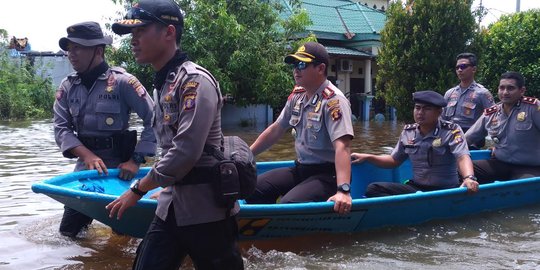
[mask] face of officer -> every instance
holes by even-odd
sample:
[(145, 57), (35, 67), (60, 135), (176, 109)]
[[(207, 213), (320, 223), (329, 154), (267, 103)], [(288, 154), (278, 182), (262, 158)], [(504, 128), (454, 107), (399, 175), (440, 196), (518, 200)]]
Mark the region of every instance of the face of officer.
[(474, 79), (474, 75), (476, 71), (476, 66), (474, 66), (470, 63), (469, 59), (463, 58), (458, 60), (457, 59), (456, 68), (456, 74), (460, 81), (471, 81)]
[(414, 108), (413, 114), (415, 122), (421, 126), (433, 126), (437, 123), (438, 119), (442, 112), (442, 108), (429, 104), (415, 103)]
[(173, 55), (167, 55), (167, 46), (176, 46), (176, 31), (175, 27), (171, 25), (167, 26), (157, 23), (153, 23), (149, 25), (138, 27), (132, 29), (132, 36), (131, 40), (132, 52), (137, 63), (142, 64), (151, 64), (157, 70), (161, 69)]
[(103, 61), (103, 48), (99, 46), (95, 46), (89, 47), (78, 44), (73, 42), (68, 42), (68, 58), (73, 67), (74, 70), (80, 73), (83, 73), (91, 69), (99, 64)]
[(521, 99), (524, 94), (525, 90), (525, 87), (523, 87), (519, 88), (517, 83), (515, 79), (501, 79), (499, 84), (498, 91), (498, 96), (502, 103), (505, 105), (513, 106), (514, 105)]
[(294, 68), (293, 73), (296, 84), (310, 90), (318, 88), (322, 83), (326, 77), (325, 74), (326, 65), (322, 63), (313, 62), (309, 63), (301, 62), (297, 62), (293, 64)]

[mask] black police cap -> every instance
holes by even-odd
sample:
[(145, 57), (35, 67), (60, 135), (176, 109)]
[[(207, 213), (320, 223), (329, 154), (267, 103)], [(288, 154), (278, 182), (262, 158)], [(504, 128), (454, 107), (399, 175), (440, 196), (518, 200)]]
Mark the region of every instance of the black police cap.
[(427, 91), (422, 91), (414, 92), (413, 95), (413, 101), (417, 103), (426, 104), (432, 105), (438, 107), (444, 107), (448, 104), (447, 103), (444, 98), (440, 93), (430, 90), (425, 90)]
[(160, 23), (166, 25), (174, 25), (178, 28), (183, 29), (184, 21), (184, 17), (183, 12), (177, 4), (171, 0), (142, 0), (137, 3), (129, 10), (124, 19), (113, 24), (112, 27), (113, 32), (119, 35), (122, 35), (130, 33), (132, 28), (144, 26), (153, 23)]
[(287, 55), (283, 61), (288, 64), (292, 64), (297, 61), (301, 61), (306, 63), (317, 62), (326, 64), (327, 67), (329, 62), (329, 57), (328, 53), (326, 49), (322, 44), (315, 42), (308, 42), (303, 45), (293, 54)]
[(70, 41), (84, 46), (90, 47), (100, 45), (108, 45), (112, 44), (112, 38), (109, 36), (104, 36), (100, 26), (97, 22), (82, 22), (68, 27), (67, 32), (68, 36), (64, 37), (59, 40), (59, 45), (63, 51), (68, 51), (68, 45)]

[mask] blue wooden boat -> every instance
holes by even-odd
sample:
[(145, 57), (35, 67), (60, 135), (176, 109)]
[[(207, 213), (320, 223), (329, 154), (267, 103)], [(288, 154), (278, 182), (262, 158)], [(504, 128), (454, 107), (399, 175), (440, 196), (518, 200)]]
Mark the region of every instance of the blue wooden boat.
[[(376, 181), (393, 181), (397, 182), (410, 178), (412, 174), (410, 163), (406, 162), (397, 169), (383, 169), (367, 163), (354, 165), (352, 169), (353, 180), (352, 185), (353, 206), (350, 214), (340, 215), (333, 212), (333, 202), (302, 203), (294, 204), (242, 204), (238, 219), (240, 239), (249, 240), (295, 236), (316, 233), (341, 233), (362, 231), (389, 226), (401, 226), (417, 224), (438, 219), (446, 219), (483, 212), (535, 204), (540, 203), (540, 177), (500, 182), (482, 185), (477, 194), (468, 194), (465, 188), (461, 188), (377, 198), (362, 198), (367, 184)], [(62, 175), (32, 185), (32, 190), (37, 193), (42, 193), (111, 227), (118, 232), (137, 237), (143, 237), (153, 217), (158, 202), (148, 198), (155, 190), (150, 192), (135, 206), (127, 210), (121, 220), (109, 218), (105, 206), (126, 190), (131, 183), (118, 179), (118, 170), (109, 170), (109, 176), (99, 176), (96, 171), (84, 171)], [(275, 168), (294, 165), (292, 161), (258, 162), (259, 173)], [(473, 159), (489, 159), (489, 151), (471, 151)], [(148, 172), (149, 168), (142, 168), (136, 178), (140, 178)]]

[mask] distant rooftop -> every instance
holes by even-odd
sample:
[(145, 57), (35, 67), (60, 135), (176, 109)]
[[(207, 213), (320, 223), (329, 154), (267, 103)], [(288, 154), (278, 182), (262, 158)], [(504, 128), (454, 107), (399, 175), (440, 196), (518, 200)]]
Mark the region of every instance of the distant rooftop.
[[(306, 10), (313, 24), (307, 27), (307, 30), (314, 33), (319, 39), (323, 39), (346, 42), (380, 41), (380, 33), (384, 26), (386, 20), (386, 16), (384, 12), (369, 7), (359, 3), (348, 0), (302, 0), (302, 8)], [(294, 13), (287, 0), (275, 0), (282, 4), (286, 8), (280, 16), (287, 17)]]

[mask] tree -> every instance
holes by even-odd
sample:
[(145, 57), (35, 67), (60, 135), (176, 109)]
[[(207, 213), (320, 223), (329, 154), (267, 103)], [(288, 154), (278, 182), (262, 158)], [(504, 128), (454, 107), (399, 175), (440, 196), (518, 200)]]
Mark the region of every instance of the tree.
[(443, 93), (449, 88), (457, 83), (454, 68), (456, 55), (465, 51), (473, 36), (475, 25), (475, 21), (471, 11), (472, 1), (452, 0), (437, 1), (425, 0), (408, 0), (406, 4), (399, 0), (391, 4), (387, 12), (387, 21), (381, 35), (382, 46), (377, 60), (379, 68), (377, 76), (378, 95), (384, 97), (388, 105), (396, 107), (398, 119), (411, 119), (411, 109), (413, 107), (412, 92), (430, 89)]
[[(292, 79), (290, 68), (283, 63), (283, 57), (297, 46), (296, 41), (291, 41), (294, 34), (304, 31), (305, 27), (309, 22), (307, 13), (298, 9), (301, 3), (297, 0), (290, 1), (297, 12), (287, 19), (281, 19), (277, 12), (284, 8), (273, 1), (247, 0), (179, 0), (180, 5), (186, 13), (185, 28), (181, 43), (182, 49), (188, 53), (190, 59), (207, 68), (216, 78), (219, 82), (223, 93), (232, 96), (237, 104), (242, 105), (262, 103), (270, 105), (275, 108), (281, 108), (294, 83)], [(127, 43), (123, 43), (120, 49), (114, 52), (110, 59), (117, 63), (124, 63), (128, 71), (139, 77), (145, 86), (150, 90), (150, 86), (143, 78), (152, 78), (147, 75), (149, 71), (136, 67), (132, 57), (128, 55), (129, 49)]]
[(8, 48), (8, 34), (6, 30), (0, 28), (0, 119), (22, 119), (34, 117), (48, 117), (52, 115), (52, 107), (54, 100), (54, 90), (50, 78), (44, 79), (35, 74), (35, 67), (32, 65), (27, 57), (23, 56), (11, 57)]
[(490, 25), (487, 30), (483, 31), (481, 37), (480, 41), (483, 45), (482, 61), (480, 61), (480, 76), (487, 87), (495, 93), (498, 86), (500, 75), (507, 71), (514, 71), (522, 73), (526, 79), (527, 95), (540, 97), (540, 9), (517, 13), (510, 15), (503, 16), (496, 22)]

